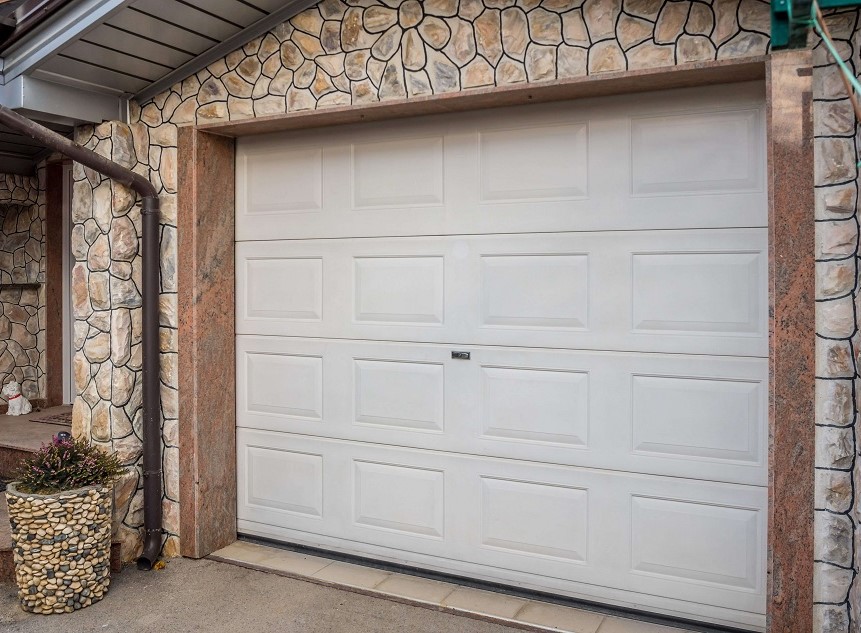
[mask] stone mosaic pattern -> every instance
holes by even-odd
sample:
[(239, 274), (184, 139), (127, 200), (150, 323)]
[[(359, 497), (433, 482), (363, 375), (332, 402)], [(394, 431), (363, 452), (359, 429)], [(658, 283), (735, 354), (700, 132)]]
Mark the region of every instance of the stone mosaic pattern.
[[(73, 365), (76, 394), (73, 411), (73, 433), (116, 453), (128, 472), (117, 484), (115, 491), (114, 535), (123, 545), (122, 554), (127, 561), (140, 554), (143, 524), (141, 371), (142, 367), (141, 335), (142, 325), (141, 292), (142, 259), (140, 254), (141, 214), (132, 191), (76, 163), (73, 170), (73, 192), (71, 248), (75, 263), (72, 270), (72, 300), (75, 355)], [(129, 127), (123, 123), (109, 122), (95, 127), (79, 127), (75, 134), (77, 142), (127, 167), (145, 171), (140, 165)], [(162, 331), (163, 346), (175, 338), (175, 328), (166, 325)], [(166, 354), (163, 360), (163, 382), (173, 380), (164, 376), (173, 365)], [(162, 321), (168, 318), (167, 305), (162, 301)], [(164, 409), (172, 398), (164, 394), (162, 400)], [(179, 527), (166, 521), (165, 526), (169, 531)]]
[[(856, 166), (859, 159), (857, 129), (853, 112), (835, 65), (820, 43), (814, 50), (814, 131), (815, 135), (817, 311), (816, 371), (817, 381), (816, 408), (815, 561), (814, 590), (816, 631), (831, 632), (856, 631), (861, 623), (861, 588), (856, 580), (861, 560), (855, 541), (860, 536), (858, 503), (854, 490), (856, 483), (861, 481), (857, 456), (857, 402), (859, 337), (856, 307), (859, 295), (858, 276), (858, 172)], [(861, 35), (858, 12), (849, 10), (828, 16), (829, 29), (844, 59), (858, 72), (858, 45)]]
[(30, 495), (18, 492), (11, 486), (6, 492), (11, 526), (18, 595), (25, 611), (44, 614), (69, 613), (102, 600), (110, 584), (111, 509), (112, 498), (108, 488), (90, 488), (51, 495)]
[(163, 123), (180, 124), (218, 119), (239, 119), (294, 111), (452, 92), (472, 88), (562, 79), (606, 72), (641, 69), (698, 61), (763, 55), (768, 49), (769, 4), (760, 0), (425, 0), (326, 0), (181, 82), (131, 114), (150, 128), (159, 129)]
[(44, 286), (29, 288), (5, 287), (11, 283), (44, 283), (46, 274), (45, 243), (45, 207), (44, 186), (39, 183), (45, 172), (41, 169), (38, 177), (4, 174), (0, 174), (0, 285), (0, 356), (0, 386), (13, 378), (21, 384), (23, 394), (29, 399), (39, 399), (45, 396), (45, 336), (46, 316)]
[[(132, 150), (121, 125), (116, 124), (93, 137), (91, 129), (79, 131), (80, 140), (116, 153), (118, 136), (129, 165), (152, 180), (162, 193), (163, 217), (161, 246), (162, 290), (162, 395), (165, 484), (165, 528), (169, 533), (167, 553), (177, 552), (176, 339), (176, 128), (180, 125), (446, 93), (473, 88), (555, 80), (606, 72), (670, 66), (679, 63), (760, 55), (768, 51), (769, 5), (759, 0), (391, 0), (325, 0), (143, 104), (131, 103)], [(837, 75), (819, 46), (815, 74), (817, 218), (817, 460), (816, 565), (817, 631), (849, 631), (858, 626), (859, 588), (852, 588), (861, 556), (854, 548), (858, 512), (851, 487), (856, 479), (855, 402), (857, 331), (854, 305), (857, 297), (856, 143), (854, 122)], [(102, 182), (77, 170), (75, 195), (89, 210), (77, 219), (88, 250), (97, 240), (102, 223), (127, 214), (136, 225), (139, 211), (126, 212)], [(75, 332), (81, 344), (105, 331), (88, 323), (92, 315), (107, 310), (135, 318), (137, 306), (124, 307), (95, 283), (97, 309), (90, 299), (89, 274), (102, 272), (81, 249), (74, 282), (81, 310)], [(75, 413), (79, 428), (91, 429), (96, 407), (115, 409), (94, 385), (104, 362), (79, 353), (82, 397), (89, 413)], [(857, 63), (859, 32), (857, 11), (844, 11), (827, 18), (845, 58)], [(123, 440), (126, 425), (102, 425), (95, 441)], [(140, 525), (139, 502), (133, 502), (122, 523), (129, 529)], [(129, 350), (138, 344), (139, 328), (132, 330)], [(122, 366), (138, 371), (132, 360)]]

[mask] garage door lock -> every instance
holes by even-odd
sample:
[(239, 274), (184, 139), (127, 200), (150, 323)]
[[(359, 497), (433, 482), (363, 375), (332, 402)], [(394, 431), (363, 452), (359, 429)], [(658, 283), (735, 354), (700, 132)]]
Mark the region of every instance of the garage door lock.
[(470, 360), (470, 352), (460, 351), (451, 351), (451, 359)]

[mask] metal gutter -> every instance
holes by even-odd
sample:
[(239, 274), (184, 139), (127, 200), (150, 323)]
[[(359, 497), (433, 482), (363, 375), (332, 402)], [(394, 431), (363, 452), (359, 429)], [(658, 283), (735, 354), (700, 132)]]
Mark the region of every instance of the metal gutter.
[(159, 223), (160, 207), (158, 193), (152, 183), (140, 175), (74, 142), (0, 104), (0, 123), (19, 132), (64, 155), (130, 188), (142, 197), (143, 239), (142, 303), (143, 315), (142, 351), (143, 377), (143, 455), (145, 540), (142, 554), (138, 561), (138, 569), (151, 569), (160, 554), (162, 543), (162, 482), (160, 426), (158, 293), (159, 289)]
[(182, 65), (135, 94), (133, 98), (141, 105), (153, 97), (232, 52), (240, 48), (251, 40), (268, 32), (278, 25), (293, 17), (300, 12), (319, 3), (319, 0), (288, 0), (282, 7), (276, 10)]

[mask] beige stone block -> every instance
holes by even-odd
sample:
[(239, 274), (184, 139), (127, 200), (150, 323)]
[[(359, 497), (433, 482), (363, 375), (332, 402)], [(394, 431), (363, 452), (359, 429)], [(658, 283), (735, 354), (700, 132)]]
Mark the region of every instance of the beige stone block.
[(318, 37), (313, 36), (303, 32), (295, 31), (292, 36), (292, 40), (296, 45), (303, 56), (307, 59), (312, 59), (324, 54), (325, 52)]
[(858, 238), (858, 227), (853, 218), (843, 220), (825, 221), (816, 223), (816, 257), (822, 259), (845, 258), (855, 254)]
[(424, 12), (430, 15), (444, 17), (450, 17), (457, 14), (458, 6), (458, 0), (425, 0), (423, 4)]
[(614, 36), (615, 32), (617, 18), (621, 10), (621, 0), (586, 0), (583, 5), (582, 9), (584, 18), (592, 41), (594, 42)]
[(392, 574), (382, 570), (360, 565), (355, 565), (336, 561), (326, 566), (314, 574), (314, 578), (339, 585), (353, 587), (367, 590), (372, 589), (388, 578)]
[(472, 21), (479, 17), (486, 8), (482, 0), (460, 0), (458, 14), (462, 18)]
[[(626, 14), (622, 14), (618, 21), (617, 32), (617, 40), (624, 51), (651, 38), (654, 31), (654, 24), (646, 20)], [(566, 37), (566, 42), (570, 39)]]
[(362, 9), (357, 7), (351, 7), (346, 10), (341, 26), (340, 39), (343, 50), (347, 52), (356, 50), (369, 48), (377, 41), (378, 35), (367, 31), (363, 28), (362, 13)]
[(398, 22), (398, 10), (384, 6), (375, 5), (367, 8), (363, 14), (363, 24), (365, 29), (371, 33), (381, 33), (387, 30)]
[(404, 68), (409, 70), (416, 71), (420, 70), (425, 66), (427, 59), (425, 51), (425, 46), (416, 28), (411, 28), (404, 32), (401, 44), (402, 58)]
[(837, 513), (847, 512), (852, 506), (853, 494), (851, 474), (844, 471), (816, 469), (815, 474), (814, 501), (815, 507)]
[(501, 16), (502, 38), (503, 51), (511, 58), (521, 61), (525, 61), (526, 48), (529, 43), (528, 32), (528, 24), (526, 15), (521, 9), (514, 7), (503, 9)]
[(814, 512), (814, 559), (846, 567), (852, 567), (852, 556), (853, 526), (849, 517), (844, 515), (836, 515), (826, 512)]
[(418, 27), (419, 32), (426, 43), (433, 48), (440, 50), (444, 48), (448, 43), (451, 36), (451, 31), (445, 21), (436, 17), (427, 17)]
[(816, 312), (816, 329), (817, 333), (830, 338), (848, 338), (853, 334), (855, 326), (853, 303), (851, 296), (819, 303)]
[(829, 262), (818, 262), (816, 266), (817, 274), (817, 298), (824, 299), (845, 295), (852, 292), (856, 286), (856, 267), (854, 257), (851, 261)]
[(501, 34), (501, 16), (499, 10), (492, 9), (488, 9), (477, 18), (474, 23), (477, 51), (493, 65), (497, 64), (503, 53)]
[(405, 71), (406, 90), (409, 97), (424, 96), (433, 94), (428, 75), (424, 69), (419, 71)]
[(660, 46), (647, 41), (627, 51), (628, 70), (635, 70), (671, 66), (675, 63), (674, 58), (675, 50), (674, 46), (669, 45), (665, 46)]
[(344, 64), (346, 76), (353, 81), (358, 81), (367, 78), (367, 66), (369, 51), (352, 51), (346, 54)]
[(575, 631), (579, 633), (596, 633), (604, 618), (603, 614), (541, 602), (531, 601), (517, 614), (516, 621), (566, 631)]
[(688, 63), (713, 60), (716, 55), (716, 50), (713, 44), (707, 37), (699, 35), (694, 36), (685, 34), (679, 37), (676, 46), (678, 63)]
[(484, 58), (477, 57), (461, 70), (461, 84), (464, 89), (483, 86), (492, 86), (494, 83), (494, 70)]
[(718, 49), (718, 59), (730, 59), (744, 57), (765, 55), (768, 49), (769, 37), (760, 33), (750, 32), (740, 32), (724, 44)]
[(770, 33), (771, 29), (771, 20), (770, 3), (759, 0), (741, 0), (738, 11), (738, 17), (740, 26), (747, 30), (757, 31), (764, 34)]
[(404, 83), (404, 70), (400, 57), (393, 57), (386, 65), (381, 82), (379, 93), (380, 100), (406, 98), (406, 89)]
[(371, 54), (377, 59), (385, 62), (391, 59), (398, 50), (403, 33), (403, 29), (398, 25), (393, 25), (382, 34), (371, 49)]
[(559, 15), (541, 8), (535, 8), (527, 14), (530, 36), (532, 41), (539, 44), (556, 45), (562, 43), (562, 22)]
[(815, 602), (834, 603), (840, 603), (846, 600), (854, 575), (852, 569), (843, 569), (825, 563), (817, 562), (814, 565), (814, 577), (813, 598)]
[(626, 64), (626, 59), (624, 54), (618, 44), (615, 40), (607, 40), (596, 44), (589, 50), (588, 68), (590, 74), (596, 74), (604, 72), (617, 72), (625, 70)]
[(656, 20), (660, 11), (666, 0), (624, 0), (624, 11), (629, 14), (647, 19), (652, 21)]
[(459, 587), (444, 600), (444, 606), (460, 610), (499, 618), (514, 619), (515, 615), (527, 604), (527, 600), (500, 593), (479, 590), (467, 587)]
[(414, 27), (420, 23), (424, 15), (422, 4), (416, 0), (406, 0), (400, 4), (398, 11), (398, 20), (401, 27), (405, 29)]
[(289, 20), (295, 29), (314, 36), (319, 37), (322, 28), (323, 18), (320, 12), (315, 6), (299, 13)]
[(439, 605), (456, 589), (456, 585), (449, 584), (418, 577), (399, 574), (393, 574), (377, 586), (375, 590), (384, 593), (420, 602)]
[(816, 410), (815, 420), (817, 424), (844, 426), (850, 425), (854, 422), (853, 395), (850, 381), (830, 380), (817, 380), (815, 400)]
[(434, 93), (438, 94), (457, 91), (460, 87), (459, 83), (460, 77), (458, 68), (441, 52), (434, 50), (427, 50), (428, 59), (427, 70)]

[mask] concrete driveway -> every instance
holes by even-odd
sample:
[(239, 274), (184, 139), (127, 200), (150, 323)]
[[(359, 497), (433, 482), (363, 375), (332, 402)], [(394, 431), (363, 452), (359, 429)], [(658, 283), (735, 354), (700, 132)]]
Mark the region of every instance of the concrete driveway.
[(515, 629), (330, 588), (209, 560), (172, 559), (164, 570), (146, 573), (130, 568), (114, 576), (109, 594), (102, 602), (72, 614), (48, 616), (26, 614), (18, 607), (15, 586), (0, 583), (0, 630), (4, 633), (152, 633), (157, 632), (184, 633), (271, 633), (280, 632), (313, 633), (368, 633), (406, 631), (413, 633), (514, 633)]

